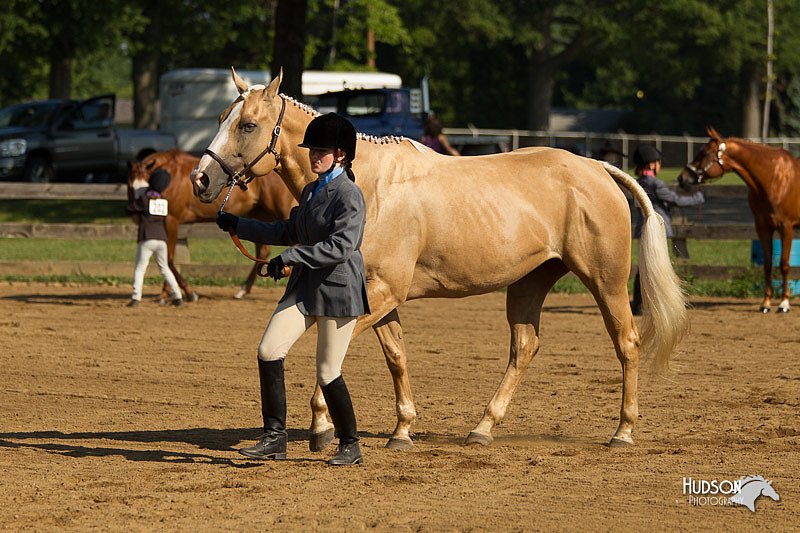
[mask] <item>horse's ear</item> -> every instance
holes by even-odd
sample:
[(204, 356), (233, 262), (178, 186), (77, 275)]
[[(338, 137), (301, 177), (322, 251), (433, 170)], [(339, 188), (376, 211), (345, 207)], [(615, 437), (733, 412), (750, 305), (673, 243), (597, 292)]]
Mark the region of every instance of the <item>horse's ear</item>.
[(708, 125), (706, 128), (709, 137), (715, 140), (719, 141), (722, 137), (712, 126)]
[(281, 67), (278, 74), (272, 81), (267, 88), (264, 94), (264, 100), (270, 100), (274, 98), (278, 95), (281, 82), (282, 82), (283, 72)]
[(239, 94), (241, 94), (248, 90), (248, 86), (245, 82), (236, 72), (233, 66), (231, 67), (232, 77)]

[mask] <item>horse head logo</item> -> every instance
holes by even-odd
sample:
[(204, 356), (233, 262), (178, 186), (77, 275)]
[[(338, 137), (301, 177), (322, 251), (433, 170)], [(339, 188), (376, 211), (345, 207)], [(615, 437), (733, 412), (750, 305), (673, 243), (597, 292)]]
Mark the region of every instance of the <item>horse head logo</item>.
[(765, 479), (760, 476), (748, 476), (740, 478), (739, 482), (740, 486), (739, 492), (730, 498), (731, 502), (737, 505), (746, 506), (751, 512), (755, 512), (755, 503), (758, 497), (762, 495), (770, 498), (775, 501), (779, 501), (780, 497), (776, 491), (772, 486), (770, 481)]

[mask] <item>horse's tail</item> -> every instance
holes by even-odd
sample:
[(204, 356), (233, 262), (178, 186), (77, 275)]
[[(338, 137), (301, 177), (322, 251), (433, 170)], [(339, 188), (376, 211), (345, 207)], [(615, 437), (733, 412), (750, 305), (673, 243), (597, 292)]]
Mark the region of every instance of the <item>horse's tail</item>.
[(665, 226), (663, 219), (654, 209), (652, 203), (644, 190), (633, 177), (608, 163), (602, 162), (604, 168), (616, 181), (630, 191), (641, 208), (645, 218), (643, 229), (639, 241), (639, 270), (643, 300), (643, 314), (641, 326), (641, 346), (645, 357), (652, 357), (652, 368), (658, 373), (663, 374), (669, 370), (669, 360), (672, 352), (688, 330), (688, 321), (685, 296), (681, 282), (671, 266)]

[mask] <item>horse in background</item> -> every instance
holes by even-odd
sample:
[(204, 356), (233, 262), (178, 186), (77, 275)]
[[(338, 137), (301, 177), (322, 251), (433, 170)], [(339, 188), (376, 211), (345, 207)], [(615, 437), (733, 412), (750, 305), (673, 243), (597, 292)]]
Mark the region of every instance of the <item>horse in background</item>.
[(762, 313), (769, 313), (772, 296), (772, 281), (773, 234), (777, 231), (781, 241), (781, 253), (780, 268), (782, 276), (782, 293), (777, 312), (785, 313), (790, 311), (789, 289), (790, 258), (793, 236), (793, 228), (800, 225), (800, 161), (783, 149), (759, 144), (739, 138), (724, 138), (711, 126), (706, 128), (710, 139), (678, 176), (679, 186), (686, 188), (692, 185), (706, 183), (719, 178), (726, 172), (735, 172), (748, 186), (748, 202), (754, 218), (756, 231), (764, 253), (764, 298), (760, 307)]
[[(180, 224), (214, 221), (222, 199), (210, 204), (200, 202), (193, 194), (189, 175), (199, 162), (199, 158), (179, 150), (152, 153), (140, 162), (131, 163), (128, 181), (128, 194), (129, 200), (135, 197), (137, 190), (144, 191), (148, 184), (150, 174), (157, 168), (165, 168), (173, 178), (162, 196), (169, 201), (169, 213), (166, 220), (168, 255), (169, 266), (189, 301), (196, 301), (198, 297), (174, 266), (174, 256)], [(238, 215), (269, 221), (288, 219), (291, 208), (297, 203), (278, 175), (270, 173), (251, 182), (245, 190), (232, 195), (226, 207), (226, 211)], [(238, 299), (249, 293), (257, 275), (257, 263), (254, 263), (249, 275), (234, 297)], [(259, 243), (256, 247), (256, 256), (260, 259), (268, 259), (270, 247)], [(166, 301), (167, 287), (164, 283), (160, 299)]]
[[(632, 432), (638, 417), (637, 393), (640, 346), (658, 371), (668, 369), (670, 355), (689, 325), (684, 296), (670, 262), (664, 224), (637, 180), (611, 165), (556, 149), (530, 148), (486, 156), (446, 157), (410, 139), (395, 137), (376, 138), (360, 134), (353, 169), (365, 200), (367, 212), (362, 248), (371, 313), (358, 318), (353, 337), (371, 327), (377, 335), (394, 383), (397, 425), (386, 447), (401, 449), (413, 448), (409, 428), (416, 417), (398, 308), (405, 301), (421, 298), (459, 298), (507, 288), (506, 311), (511, 337), (507, 368), (478, 425), (467, 435), (466, 444), (488, 445), (493, 441), (492, 430), (502, 419), (527, 367), (540, 348), (540, 317), (545, 298), (556, 281), (572, 270), (595, 298), (622, 370), (622, 398), (618, 425), (610, 445), (633, 444)], [(193, 173), (194, 192), (202, 202), (217, 202), (233, 172), (244, 172), (248, 178), (276, 171), (296, 198), (313, 178), (307, 150), (298, 147), (309, 123), (319, 113), (280, 92), (280, 73), (268, 86), (247, 84), (233, 71), (233, 79), (240, 96), (221, 114), (219, 131)], [(631, 191), (646, 217), (641, 247), (644, 305), (641, 334), (631, 311), (627, 288), (630, 271), (631, 230), (629, 205), (619, 185)], [(310, 448), (316, 452), (333, 440), (333, 426), (326, 420), (327, 407), (318, 385), (313, 394)], [(207, 328), (223, 317), (207, 317)]]

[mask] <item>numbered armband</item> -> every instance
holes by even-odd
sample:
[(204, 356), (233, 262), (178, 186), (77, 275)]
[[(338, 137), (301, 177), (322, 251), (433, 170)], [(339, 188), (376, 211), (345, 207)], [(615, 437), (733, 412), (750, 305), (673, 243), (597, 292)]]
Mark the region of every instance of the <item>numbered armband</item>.
[(168, 216), (168, 201), (165, 199), (151, 199), (149, 202), (149, 214), (156, 216)]

